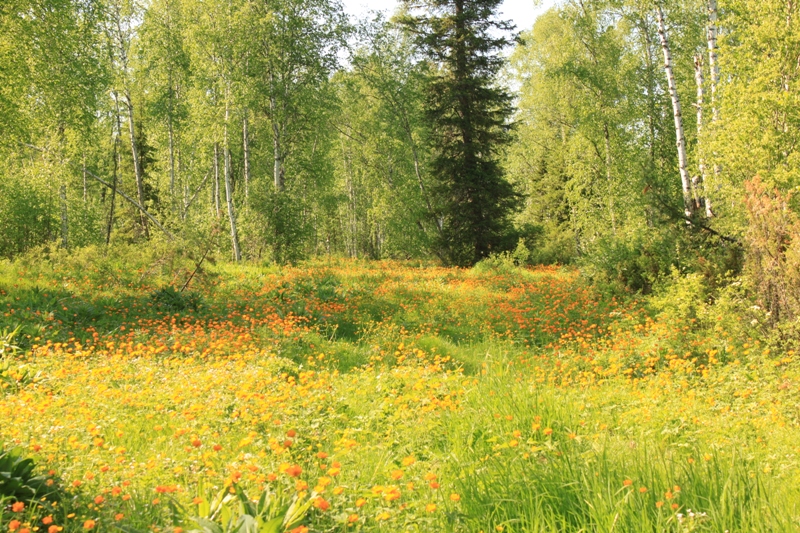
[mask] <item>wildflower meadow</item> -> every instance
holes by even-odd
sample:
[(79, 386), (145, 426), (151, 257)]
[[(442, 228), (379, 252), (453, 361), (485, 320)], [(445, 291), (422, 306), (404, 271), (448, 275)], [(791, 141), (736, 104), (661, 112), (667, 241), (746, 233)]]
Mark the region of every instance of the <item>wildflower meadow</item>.
[(291, 267), (211, 264), (181, 290), (194, 265), (166, 259), (119, 262), (86, 252), (55, 262), (27, 258), (0, 264), (0, 443), (0, 532), (100, 532), (339, 532), (740, 531), (797, 531), (800, 527), (800, 435), (796, 397), (800, 391), (800, 370), (793, 352), (776, 354), (750, 332), (751, 323), (717, 305), (684, 302), (679, 291), (646, 301), (605, 290), (572, 269), (551, 267), (519, 268), (508, 262), (484, 262), (471, 269), (443, 268), (408, 262), (315, 261)]

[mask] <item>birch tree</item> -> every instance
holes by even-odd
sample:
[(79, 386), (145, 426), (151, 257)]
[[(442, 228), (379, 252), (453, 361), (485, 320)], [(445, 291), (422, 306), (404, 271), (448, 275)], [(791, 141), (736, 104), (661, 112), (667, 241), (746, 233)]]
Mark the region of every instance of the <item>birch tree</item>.
[(691, 179), (689, 175), (686, 145), (681, 104), (673, 69), (672, 55), (670, 49), (664, 13), (660, 3), (657, 3), (656, 10), (659, 37), (664, 59), (664, 67), (673, 113), (679, 169), (683, 198), (685, 217), (691, 218), (695, 210), (692, 189)]

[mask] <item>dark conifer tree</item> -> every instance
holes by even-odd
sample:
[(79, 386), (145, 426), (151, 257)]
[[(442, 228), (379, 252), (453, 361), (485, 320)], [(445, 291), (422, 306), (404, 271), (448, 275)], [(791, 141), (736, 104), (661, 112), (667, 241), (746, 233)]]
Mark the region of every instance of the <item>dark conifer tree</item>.
[[(501, 0), (404, 0), (408, 11), (399, 21), (416, 36), (418, 45), (434, 64), (434, 74), (429, 82), (426, 112), (431, 133), (431, 146), (434, 152), (432, 167), (434, 182), (432, 187), (441, 218), (436, 252), (449, 263), (464, 266), (473, 264), (492, 253), (512, 248), (516, 242), (510, 216), (519, 205), (521, 197), (505, 178), (500, 162), (501, 149), (511, 140), (509, 120), (513, 111), (511, 94), (497, 84), (497, 75), (504, 61), (499, 52), (512, 41), (504, 35), (513, 30), (511, 23), (496, 20), (496, 12)], [(417, 14), (420, 7), (425, 14)]]

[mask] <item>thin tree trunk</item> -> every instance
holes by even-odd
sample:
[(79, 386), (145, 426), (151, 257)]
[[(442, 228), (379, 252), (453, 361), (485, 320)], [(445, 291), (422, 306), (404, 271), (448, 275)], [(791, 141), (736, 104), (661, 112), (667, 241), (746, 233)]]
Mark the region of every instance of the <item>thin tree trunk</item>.
[(215, 211), (215, 215), (218, 219), (220, 216), (220, 194), (219, 149), (218, 143), (214, 143), (214, 181), (212, 193), (213, 205)]
[(68, 249), (68, 229), (67, 206), (67, 195), (66, 184), (62, 183), (59, 190), (59, 194), (61, 202), (61, 234), (62, 246), (64, 249)]
[(231, 158), (229, 146), (228, 130), (229, 114), (229, 106), (226, 100), (224, 135), (224, 175), (227, 209), (230, 222), (232, 244), (235, 262), (241, 261), (241, 254), (239, 242), (233, 198), (233, 194), (231, 178)]
[[(126, 194), (121, 190), (117, 190), (118, 194), (136, 208), (167, 236), (170, 240), (174, 240), (174, 235), (161, 224), (158, 221), (155, 217), (148, 212), (144, 206)], [(87, 175), (108, 188), (112, 188), (111, 184), (101, 178), (96, 174), (87, 169)], [(49, 150), (27, 143), (19, 143), (21, 145), (43, 153), (49, 153)], [(78, 165), (67, 160), (66, 163), (74, 167), (78, 167)]]
[(169, 154), (169, 164), (170, 186), (170, 194), (174, 199), (175, 183), (175, 160), (174, 137), (174, 131), (171, 115), (168, 119), (168, 132)]
[(656, 108), (656, 96), (655, 98), (656, 86), (654, 75), (655, 71), (653, 53), (653, 44), (646, 18), (642, 18), (641, 23), (641, 29), (644, 41), (645, 59), (645, 64), (647, 71), (648, 105), (649, 110), (648, 123), (650, 139), (649, 153), (651, 162), (655, 167), (656, 124), (655, 126)]
[(86, 157), (85, 152), (82, 157), (82, 170), (83, 192), (83, 199), (84, 205), (88, 200), (87, 178), (86, 169)]
[[(719, 118), (719, 109), (717, 99), (717, 87), (719, 82), (720, 74), (717, 53), (717, 35), (718, 31), (717, 24), (718, 17), (717, 0), (708, 0), (708, 53), (710, 73), (711, 104), (712, 108), (712, 122), (716, 123)], [(708, 193), (708, 188), (706, 188), (706, 215), (709, 219), (714, 216), (711, 202)], [(715, 162), (713, 169), (715, 177), (719, 176), (721, 170), (719, 164)]]
[(281, 138), (279, 124), (275, 115), (276, 111), (276, 106), (275, 97), (270, 97), (270, 105), (272, 112), (273, 146), (273, 152), (274, 166), (273, 173), (275, 189), (280, 192), (285, 189), (285, 183), (283, 163), (281, 148)]
[(657, 4), (657, 11), (658, 31), (664, 56), (664, 67), (668, 83), (669, 92), (672, 102), (676, 136), (676, 142), (684, 205), (685, 215), (690, 218), (693, 213), (693, 201), (691, 189), (691, 181), (688, 170), (685, 139), (680, 101), (673, 72), (671, 55), (665, 27), (665, 18), (661, 5)]
[[(129, 129), (132, 155), (136, 181), (138, 201), (140, 205), (145, 206), (143, 175), (143, 170), (135, 135), (135, 129), (134, 106), (132, 102), (129, 90), (125, 89), (125, 98), (129, 116)], [(146, 238), (149, 238), (149, 230), (146, 218), (140, 213), (140, 222)]]
[(605, 147), (605, 157), (606, 175), (608, 187), (608, 201), (613, 233), (615, 236), (617, 232), (613, 197), (612, 162), (609, 127), (607, 121), (603, 124)]
[(111, 235), (114, 221), (115, 209), (115, 204), (118, 180), (119, 162), (119, 135), (116, 135), (114, 140), (113, 165), (113, 170), (111, 192), (111, 200), (108, 220), (106, 232), (106, 246), (110, 244)]
[(717, 23), (718, 17), (717, 0), (708, 0), (708, 49), (709, 65), (711, 77), (710, 83), (712, 112), (712, 120), (715, 121), (719, 118), (719, 113), (717, 103), (717, 86), (719, 82), (720, 72), (717, 57)]
[(698, 189), (702, 189), (702, 202), (705, 208), (705, 216), (710, 219), (713, 215), (711, 209), (711, 203), (707, 193), (708, 192), (706, 170), (703, 152), (703, 139), (702, 134), (703, 130), (704, 96), (703, 58), (701, 54), (695, 57), (695, 76), (697, 87), (697, 101), (696, 105), (697, 109), (698, 168), (700, 177), (700, 183), (695, 192), (695, 199), (698, 203), (699, 208), (700, 195)]
[(113, 95), (115, 106), (115, 123), (116, 129), (114, 130), (112, 125), (113, 144), (114, 143), (113, 155), (114, 161), (111, 191), (111, 200), (106, 235), (106, 246), (110, 244), (111, 235), (114, 221), (116, 197), (118, 182), (118, 177), (121, 153), (120, 149), (121, 135), (121, 116), (118, 95), (115, 91)]
[(249, 201), (249, 186), (251, 174), (250, 165), (249, 137), (248, 122), (248, 111), (245, 107), (243, 117), (243, 158), (245, 185), (245, 202)]

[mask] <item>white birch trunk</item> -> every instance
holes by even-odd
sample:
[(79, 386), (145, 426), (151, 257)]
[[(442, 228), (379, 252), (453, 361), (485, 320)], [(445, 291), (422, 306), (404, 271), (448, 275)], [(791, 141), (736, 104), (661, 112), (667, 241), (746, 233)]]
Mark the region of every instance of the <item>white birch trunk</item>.
[(232, 245), (235, 261), (241, 261), (241, 254), (239, 242), (233, 198), (233, 194), (231, 178), (231, 158), (229, 146), (228, 130), (229, 114), (229, 106), (226, 100), (225, 122), (224, 131), (224, 177), (227, 208), (230, 222)]
[[(126, 88), (125, 93), (125, 98), (129, 116), (129, 129), (132, 155), (134, 167), (137, 190), (138, 201), (141, 206), (145, 206), (143, 178), (143, 171), (139, 152), (135, 136), (135, 128), (134, 107), (128, 90)], [(147, 220), (140, 212), (140, 220), (145, 237), (149, 237), (149, 232)]]
[(86, 167), (86, 157), (85, 152), (82, 157), (82, 168), (83, 190), (83, 202), (87, 204), (88, 198), (87, 178)]
[(273, 171), (274, 179), (274, 185), (277, 191), (283, 191), (285, 187), (283, 161), (281, 149), (281, 140), (280, 129), (276, 115), (277, 112), (275, 98), (270, 96), (270, 105), (272, 113), (273, 145), (273, 149), (274, 167)]
[(673, 71), (672, 62), (668, 39), (667, 39), (664, 14), (660, 4), (657, 4), (657, 10), (658, 32), (664, 56), (664, 67), (673, 108), (674, 121), (676, 133), (676, 142), (684, 203), (684, 212), (687, 217), (691, 217), (693, 213), (693, 201), (691, 189), (691, 181), (688, 171), (685, 136), (683, 125), (681, 106)]
[(174, 136), (174, 132), (171, 115), (168, 120), (168, 133), (169, 155), (169, 165), (170, 187), (170, 194), (174, 199), (175, 189), (175, 159)]
[(607, 122), (603, 124), (604, 130), (605, 152), (605, 157), (606, 175), (608, 187), (608, 201), (613, 233), (615, 236), (617, 232), (613, 197), (613, 192), (612, 169), (611, 171), (612, 163), (612, 159), (610, 141), (610, 134)]
[[(702, 138), (704, 114), (704, 89), (703, 60), (702, 54), (695, 57), (695, 76), (697, 87), (697, 100), (696, 104), (697, 110), (697, 127), (698, 149), (698, 167), (700, 178), (700, 184), (699, 186), (702, 190), (702, 202), (705, 208), (705, 214), (708, 219), (713, 216), (711, 209), (711, 203), (707, 193), (708, 189), (707, 184), (707, 179), (705, 162), (703, 153)], [(699, 202), (700, 196), (699, 192), (696, 187), (695, 194), (695, 200)]]
[(214, 143), (214, 182), (212, 188), (212, 202), (215, 215), (218, 219), (220, 216), (220, 187), (219, 164), (219, 147), (218, 143)]
[(719, 118), (719, 113), (717, 103), (717, 86), (719, 82), (720, 72), (717, 57), (717, 23), (718, 17), (717, 0), (708, 0), (708, 49), (709, 65), (711, 77), (710, 83), (712, 111), (712, 120), (715, 121)]
[(243, 119), (243, 148), (245, 188), (245, 201), (249, 200), (249, 186), (251, 174), (250, 165), (249, 137), (248, 122), (248, 110), (245, 108)]
[(61, 234), (62, 246), (64, 249), (68, 249), (68, 235), (67, 200), (67, 194), (66, 185), (62, 183), (59, 190), (59, 194), (61, 202)]

